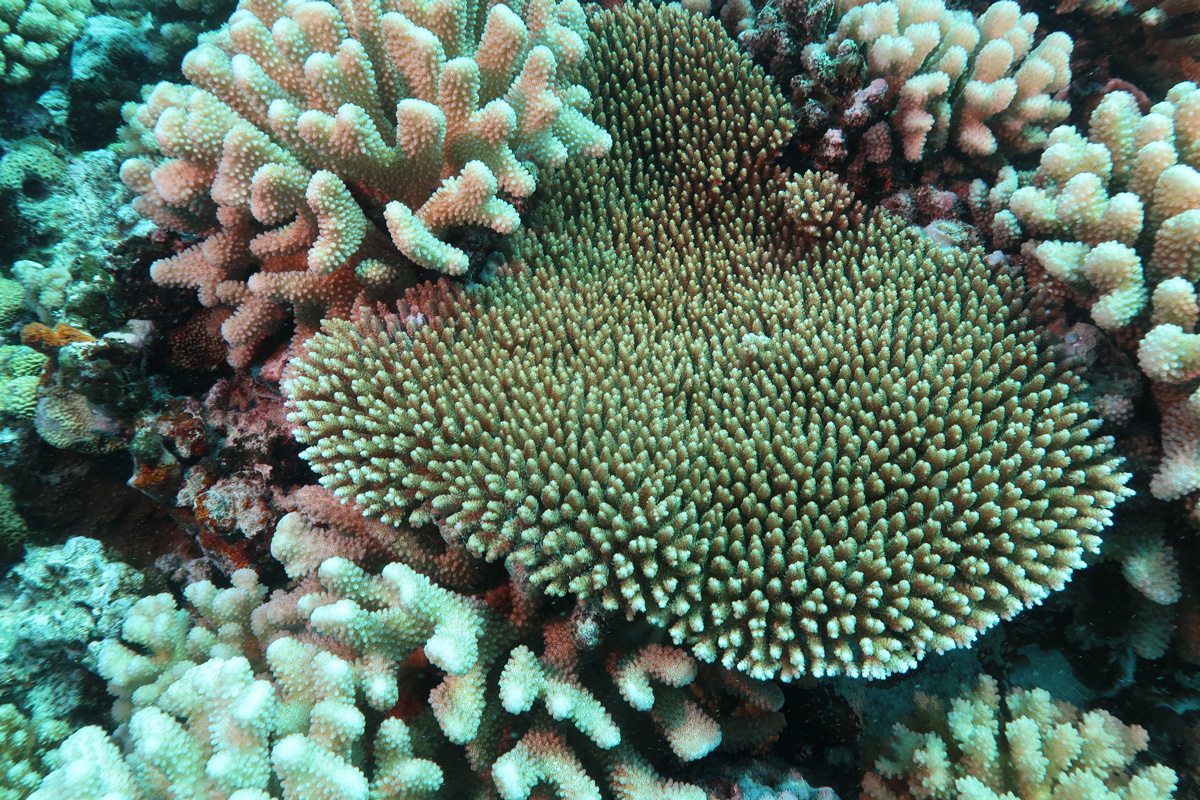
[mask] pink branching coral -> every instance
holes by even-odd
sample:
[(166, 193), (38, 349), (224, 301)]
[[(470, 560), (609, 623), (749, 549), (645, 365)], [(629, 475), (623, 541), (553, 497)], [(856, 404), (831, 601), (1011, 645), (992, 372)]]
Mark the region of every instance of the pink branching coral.
[(233, 309), (221, 327), (233, 366), (246, 366), (259, 342), (277, 330), (294, 310), (302, 335), (324, 317), (345, 316), (360, 292), (392, 286), (414, 265), (453, 274), (465, 274), (471, 257), (452, 241), (456, 231), (474, 228), (508, 235), (521, 223), (511, 199), (532, 195), (539, 170), (559, 166), (572, 156), (603, 156), (611, 139), (583, 115), (588, 95), (569, 78), (586, 53), (584, 13), (575, 0), (532, 0), (482, 6), (475, 0), (428, 2), (244, 0), (227, 25), (192, 50), (182, 67), (192, 85), (158, 84), (139, 105), (129, 104), (122, 136), (131, 155), (120, 171), (125, 183), (140, 194), (134, 206), (164, 228), (199, 237), (201, 241), (152, 266), (152, 278), (162, 285), (195, 289), (203, 306)]

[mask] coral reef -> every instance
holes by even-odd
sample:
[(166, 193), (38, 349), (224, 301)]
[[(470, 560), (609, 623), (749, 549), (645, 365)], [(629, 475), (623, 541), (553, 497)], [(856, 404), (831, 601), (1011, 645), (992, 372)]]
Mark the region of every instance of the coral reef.
[[(598, 782), (615, 798), (703, 798), (698, 788), (660, 779), (617, 720), (633, 711), (648, 711), (680, 759), (699, 759), (723, 741), (741, 747), (778, 728), (769, 722), (781, 699), (774, 688), (704, 669), (675, 647), (633, 645), (625, 657), (610, 648), (605, 659), (587, 652), (595, 643), (585, 619), (571, 622), (551, 615), (545, 623), (523, 604), (502, 602), (509, 590), (473, 598), (443, 588), (404, 564), (393, 563), (374, 576), (343, 557), (320, 558), (341, 545), (355, 549), (354, 540), (293, 512), (278, 525), (273, 551), (299, 585), (289, 596), (279, 592), (263, 605), (266, 590), (249, 569), (234, 573), (231, 588), (220, 590), (204, 580), (184, 590), (199, 624), (166, 593), (141, 599), (127, 612), (120, 634), (93, 647), (100, 671), (109, 681), (125, 752), (98, 727), (85, 727), (67, 739), (58, 755), (60, 765), (31, 797), (43, 800), (71, 797), (153, 798), (217, 794), (290, 800), (408, 796), (475, 796), (481, 779), (507, 800), (526, 799), (535, 785), (547, 782), (565, 798), (599, 798)], [(417, 713), (400, 688), (431, 668), (442, 676), (429, 693), (429, 706)], [(737, 714), (714, 714), (719, 693), (758, 711), (739, 732)], [(444, 770), (442, 751), (465, 746), (470, 772)]]
[(122, 292), (113, 278), (124, 276), (125, 268), (116, 260), (133, 237), (147, 234), (152, 227), (128, 206), (133, 194), (116, 179), (121, 158), (114, 152), (103, 150), (68, 156), (57, 146), (41, 153), (42, 164), (36, 172), (15, 163), (9, 193), (0, 185), (0, 195), (9, 201), (0, 212), (0, 222), (12, 228), (14, 235), (5, 239), (5, 250), (12, 248), (15, 259), (12, 275), (26, 287), (26, 307), (42, 323), (52, 325), (63, 322), (99, 333), (120, 327), (126, 317), (120, 299)]
[(294, 305), (302, 331), (326, 316), (344, 316), (365, 287), (383, 288), (402, 278), (411, 265), (463, 275), (471, 264), (467, 252), (451, 240), (460, 228), (512, 233), (521, 221), (512, 201), (532, 195), (539, 170), (560, 166), (571, 156), (599, 157), (608, 150), (609, 137), (581, 113), (589, 98), (570, 78), (586, 52), (584, 15), (576, 0), (536, 0), (484, 9), (478, 2), (345, 5), (344, 12), (324, 2), (286, 5), (265, 0), (244, 4), (225, 28), (198, 46), (184, 61), (183, 71), (193, 85), (158, 84), (140, 105), (127, 107), (123, 134), (130, 156), (120, 171), (125, 183), (140, 194), (134, 206), (164, 228), (203, 237), (203, 241), (153, 265), (152, 276), (161, 285), (196, 289), (202, 305), (233, 310), (222, 326), (233, 366), (246, 366), (259, 342), (278, 329)]
[(87, 649), (89, 643), (118, 634), (124, 615), (143, 592), (143, 576), (124, 564), (108, 558), (98, 540), (75, 537), (56, 547), (28, 547), (24, 558), (0, 583), (0, 702), (12, 704), (23, 714), (32, 718), (34, 727), (54, 721), (61, 725), (81, 722), (102, 691), (102, 684), (86, 671), (95, 665)]
[(404, 797), (510, 800), (1118, 800), (1200, 798), (1200, 196), (1200, 99), (1195, 0), (89, 0), (0, 0), (0, 646), (0, 800), (381, 800)]
[(147, 344), (153, 333), (153, 326), (142, 320), (130, 320), (122, 330), (110, 332), (99, 338), (61, 322), (51, 328), (40, 323), (31, 323), (22, 329), (22, 347), (0, 347), (0, 366), (5, 362), (4, 351), (28, 353), (20, 359), (9, 359), (10, 364), (21, 364), (27, 372), (8, 381), (14, 392), (8, 401), (8, 414), (24, 421), (32, 421), (39, 436), (54, 447), (85, 453), (110, 452), (125, 447), (128, 423), (145, 409), (150, 399), (145, 380)]
[(963, 798), (1029, 800), (1039, 798), (1129, 800), (1170, 800), (1178, 780), (1173, 770), (1158, 764), (1132, 771), (1134, 758), (1147, 748), (1148, 738), (1144, 728), (1125, 725), (1105, 711), (1081, 712), (1070, 704), (1054, 701), (1046, 690), (1013, 690), (1002, 698), (995, 678), (982, 675), (977, 686), (953, 701), (948, 711), (940, 700), (926, 696), (918, 698), (921, 719), (913, 728), (898, 723), (886, 755), (876, 762), (876, 771), (864, 777), (864, 800), (959, 800)]
[[(393, 524), (437, 522), (445, 538), (507, 568), (538, 591), (577, 597), (631, 618), (643, 614), (703, 658), (760, 677), (845, 674), (880, 677), (910, 668), (928, 652), (950, 650), (1064, 586), (1127, 491), (1107, 440), (1093, 436), (1086, 406), (1069, 398), (1076, 381), (1040, 356), (1009, 280), (972, 255), (933, 246), (882, 211), (868, 216), (836, 182), (816, 175), (788, 176), (769, 167), (786, 134), (782, 99), (711, 22), (642, 6), (596, 20), (596, 67), (589, 75), (599, 120), (615, 135), (612, 158), (564, 171), (555, 196), (520, 244), (524, 259), (503, 282), (465, 290), (445, 282), (412, 290), (396, 312), (361, 307), (351, 320), (327, 322), (292, 365), (284, 386), (305, 457), (336, 495)], [(716, 114), (707, 107), (718, 86), (739, 93)], [(667, 62), (665, 41), (688, 42)], [(667, 155), (651, 143), (675, 142)]]

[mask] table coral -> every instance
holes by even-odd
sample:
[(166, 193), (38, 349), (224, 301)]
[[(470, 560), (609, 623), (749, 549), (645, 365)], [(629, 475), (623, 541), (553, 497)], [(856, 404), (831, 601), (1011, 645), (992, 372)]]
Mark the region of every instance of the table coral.
[(564, 171), (547, 206), (520, 245), (524, 259), (506, 279), (469, 291), (445, 282), (412, 291), (396, 312), (362, 307), (352, 320), (328, 322), (293, 362), (284, 386), (305, 456), (336, 495), (393, 524), (437, 522), (445, 539), (506, 566), (536, 591), (575, 596), (631, 618), (643, 614), (701, 657), (760, 677), (840, 674), (879, 677), (910, 668), (925, 654), (958, 646), (1065, 585), (1127, 491), (1107, 439), (1095, 437), (1086, 406), (1070, 398), (1076, 381), (1040, 355), (1009, 279), (988, 269), (979, 255), (933, 245), (883, 212), (869, 215), (836, 181), (811, 174), (792, 176), (771, 166), (789, 130), (784, 100), (717, 25), (674, 8), (639, 5), (595, 18), (596, 65), (588, 74), (599, 121), (614, 134), (613, 157)]
[(1036, 800), (1053, 797), (1057, 800), (1170, 800), (1178, 782), (1173, 769), (1156, 764), (1132, 772), (1134, 758), (1148, 747), (1148, 735), (1140, 726), (1126, 726), (1106, 711), (1081, 712), (1069, 703), (1054, 701), (1045, 689), (1013, 690), (1001, 698), (996, 680), (984, 674), (976, 687), (954, 700), (948, 711), (939, 700), (919, 695), (921, 721), (912, 728), (898, 723), (887, 752), (864, 779), (863, 800), (963, 800)]
[(468, 254), (450, 240), (452, 231), (470, 226), (508, 235), (521, 223), (511, 199), (531, 196), (538, 174), (575, 156), (602, 156), (610, 138), (583, 115), (588, 97), (570, 78), (587, 51), (583, 12), (576, 0), (532, 0), (484, 7), (478, 2), (290, 3), (273, 0), (245, 0), (227, 25), (188, 54), (182, 69), (193, 85), (158, 84), (140, 105), (129, 105), (122, 134), (131, 155), (121, 169), (122, 180), (140, 194), (134, 207), (166, 229), (202, 236), (203, 241), (152, 266), (152, 278), (162, 285), (197, 289), (201, 304), (236, 309), (222, 325), (231, 364), (245, 367), (258, 343), (281, 326), (292, 306), (303, 325), (344, 314), (365, 286), (387, 286), (413, 264), (457, 275), (468, 271)]

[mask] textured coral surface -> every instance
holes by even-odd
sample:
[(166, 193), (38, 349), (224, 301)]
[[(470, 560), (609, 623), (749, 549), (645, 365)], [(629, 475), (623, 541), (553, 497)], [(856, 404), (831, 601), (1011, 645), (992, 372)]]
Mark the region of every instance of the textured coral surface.
[[(950, 649), (1064, 586), (1125, 492), (1107, 441), (1093, 437), (1085, 406), (1070, 400), (1072, 380), (1041, 357), (1006, 276), (992, 274), (978, 256), (938, 249), (881, 213), (867, 216), (837, 184), (810, 174), (792, 178), (769, 165), (787, 129), (772, 124), (783, 102), (713, 24), (677, 11), (637, 7), (627, 15), (601, 16), (596, 22), (598, 66), (591, 78), (600, 120), (615, 134), (613, 158), (564, 173), (556, 196), (524, 242), (515, 275), (492, 288), (465, 291), (446, 284), (412, 292), (396, 313), (362, 308), (353, 320), (325, 325), (284, 384), (306, 457), (334, 492), (392, 523), (437, 521), (445, 536), (553, 593), (592, 597), (630, 617), (643, 612), (702, 657), (764, 677), (838, 674), (881, 676), (913, 666), (926, 652)], [(690, 46), (664, 62), (662, 43), (686, 25)], [(624, 86), (640, 87), (632, 104)]]
[(479, 2), (297, 3), (256, 0), (242, 3), (228, 24), (189, 53), (182, 67), (192, 85), (162, 83), (124, 111), (129, 124), (121, 131), (131, 157), (122, 165), (121, 178), (140, 195), (134, 206), (164, 228), (200, 237), (202, 241), (152, 266), (152, 278), (164, 286), (195, 288), (202, 305), (232, 310), (221, 328), (234, 366), (246, 366), (256, 346), (295, 310), (301, 326), (345, 313), (365, 287), (380, 289), (404, 277), (416, 265), (457, 275), (468, 271), (468, 254), (446, 240), (452, 229), (473, 226), (508, 235), (521, 223), (511, 199), (530, 196), (539, 170), (560, 166), (571, 156), (603, 156), (610, 137), (582, 115), (589, 98), (570, 78), (586, 52), (584, 14), (576, 0), (534, 0), (486, 6)]

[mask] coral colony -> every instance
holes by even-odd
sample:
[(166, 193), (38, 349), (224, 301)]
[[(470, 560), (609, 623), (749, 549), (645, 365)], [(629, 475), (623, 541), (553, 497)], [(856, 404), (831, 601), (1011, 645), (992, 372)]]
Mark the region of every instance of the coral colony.
[(0, 796), (0, 800), (1152, 800), (1200, 800), (1200, 43), (1198, 0), (873, 0), (239, 0), (0, 0)]

